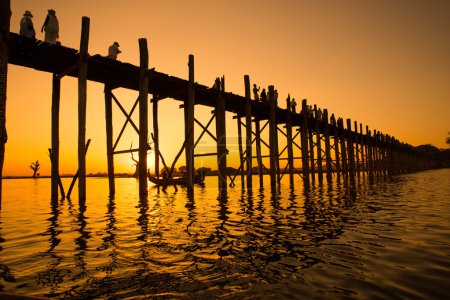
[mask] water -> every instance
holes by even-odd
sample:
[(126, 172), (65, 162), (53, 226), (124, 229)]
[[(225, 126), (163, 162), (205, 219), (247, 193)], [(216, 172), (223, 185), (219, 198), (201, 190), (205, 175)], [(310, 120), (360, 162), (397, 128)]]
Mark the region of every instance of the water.
[[(171, 186), (165, 194), (150, 186), (148, 199), (138, 199), (138, 181), (130, 178), (116, 178), (116, 197), (108, 199), (107, 178), (87, 178), (87, 206), (79, 207), (76, 193), (72, 198), (50, 203), (50, 179), (3, 180), (3, 205), (0, 217), (0, 290), (28, 295), (77, 299), (97, 298), (102, 299), (180, 298), (207, 299), (216, 298), (245, 299), (314, 299), (335, 298), (380, 299), (384, 298), (415, 299), (443, 299), (450, 295), (450, 169), (446, 169), (378, 179), (371, 185), (364, 176), (352, 187), (342, 182), (321, 187), (317, 185), (305, 192), (299, 177), (294, 190), (289, 189), (287, 178), (283, 179), (281, 193), (272, 195), (269, 190), (255, 190), (251, 196), (237, 187), (228, 191), (227, 198), (218, 199), (215, 177), (207, 177), (206, 188), (196, 188), (193, 197), (188, 197), (184, 188), (175, 193)], [(63, 179), (65, 187), (69, 186), (69, 179)]]

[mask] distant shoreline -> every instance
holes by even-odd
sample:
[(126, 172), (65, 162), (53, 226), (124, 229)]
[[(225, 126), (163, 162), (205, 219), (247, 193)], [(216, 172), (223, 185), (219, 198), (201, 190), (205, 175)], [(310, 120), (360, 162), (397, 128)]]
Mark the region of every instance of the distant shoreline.
[[(31, 176), (3, 176), (2, 179), (34, 179), (47, 178), (51, 178), (51, 175), (42, 175), (44, 176), (39, 176), (35, 177)], [(114, 177), (117, 178), (134, 178), (132, 174), (128, 174), (124, 173), (125, 174), (115, 174)], [(85, 176), (88, 177), (108, 177), (108, 175), (106, 174), (89, 174)], [(74, 175), (68, 174), (64, 174), (66, 175), (60, 175), (61, 178), (73, 178)]]

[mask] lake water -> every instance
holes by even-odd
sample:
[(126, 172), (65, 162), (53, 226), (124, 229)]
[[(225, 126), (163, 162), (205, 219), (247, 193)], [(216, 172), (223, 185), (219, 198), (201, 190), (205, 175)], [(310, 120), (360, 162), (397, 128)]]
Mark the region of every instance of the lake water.
[[(226, 198), (218, 199), (216, 177), (208, 177), (204, 188), (196, 188), (192, 197), (188, 197), (185, 189), (181, 188), (176, 192), (170, 186), (165, 194), (150, 186), (148, 198), (139, 200), (137, 180), (130, 178), (117, 178), (115, 199), (108, 198), (108, 178), (87, 178), (87, 206), (79, 208), (77, 194), (53, 204), (50, 200), (50, 179), (19, 179), (3, 181), (3, 202), (0, 218), (0, 291), (28, 295), (76, 299), (108, 299), (177, 298), (208, 299), (215, 298), (238, 299), (331, 299), (444, 299), (450, 295), (450, 168), (398, 176), (378, 178), (371, 184), (366, 176), (359, 178), (354, 186), (335, 182), (331, 185), (313, 185), (307, 192), (297, 176), (295, 189), (290, 189), (287, 178), (283, 178), (280, 193), (271, 194), (270, 190), (255, 190), (251, 196), (238, 186), (229, 190)], [(67, 190), (71, 179), (62, 179)], [(265, 177), (266, 187), (270, 178)]]

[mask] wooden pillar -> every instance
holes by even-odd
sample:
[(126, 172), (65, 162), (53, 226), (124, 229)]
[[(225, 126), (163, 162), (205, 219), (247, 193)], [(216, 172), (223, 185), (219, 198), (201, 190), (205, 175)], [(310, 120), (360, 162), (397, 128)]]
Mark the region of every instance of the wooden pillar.
[(366, 134), (367, 144), (366, 142), (367, 150), (367, 170), (370, 178), (373, 177), (373, 165), (372, 146), (372, 140), (371, 133), (367, 125), (366, 127)]
[(82, 17), (82, 31), (81, 36), (78, 75), (78, 112), (79, 116), (78, 125), (78, 165), (79, 175), (78, 179), (79, 199), (80, 204), (84, 204), (86, 197), (86, 161), (85, 159), (86, 151), (85, 147), (86, 143), (86, 117), (87, 95), (87, 78), (88, 56), (89, 31), (90, 21), (88, 17)]
[(258, 168), (258, 172), (260, 188), (263, 188), (263, 167), (262, 162), (261, 147), (261, 143), (260, 130), (261, 132), (260, 125), (260, 121), (259, 119), (255, 119), (255, 127), (256, 139), (255, 137), (256, 149), (257, 158)]
[(340, 156), (339, 145), (340, 147), (339, 138), (339, 129), (337, 123), (335, 123), (334, 126), (333, 130), (334, 140), (335, 158), (335, 162), (336, 172), (338, 180), (340, 179), (341, 170), (340, 163)]
[(303, 178), (305, 185), (309, 185), (310, 182), (309, 177), (309, 165), (308, 142), (308, 121), (307, 104), (306, 99), (303, 99), (302, 104), (302, 117), (300, 131), (301, 129), (301, 138), (302, 166), (302, 170)]
[(216, 126), (217, 148), (217, 153), (218, 175), (218, 185), (220, 191), (225, 191), (227, 188), (227, 162), (226, 155), (227, 157), (226, 138), (226, 127), (225, 112), (226, 114), (225, 105), (225, 99), (222, 94), (221, 90), (216, 100)]
[(292, 114), (290, 106), (290, 96), (289, 94), (286, 100), (287, 113), (286, 118), (286, 124), (287, 146), (288, 156), (289, 176), (290, 186), (292, 187), (294, 184), (294, 169), (293, 148), (292, 127)]
[(322, 185), (323, 179), (322, 158), (322, 154), (321, 135), (321, 131), (319, 125), (319, 120), (317, 119), (315, 119), (315, 123), (316, 137), (317, 160), (317, 172), (319, 183), (321, 183)]
[(359, 137), (360, 145), (361, 161), (360, 159), (361, 164), (360, 169), (361, 172), (365, 172), (366, 168), (365, 167), (365, 149), (364, 138), (363, 134), (362, 123), (360, 123)]
[(60, 79), (57, 74), (53, 74), (52, 87), (52, 110), (51, 115), (52, 121), (51, 144), (52, 151), (51, 152), (51, 200), (58, 200), (59, 167), (59, 127), (60, 121), (59, 117), (60, 109)]
[(275, 190), (277, 183), (277, 171), (278, 173), (277, 164), (278, 155), (277, 146), (277, 127), (275, 114), (275, 110), (276, 104), (274, 98), (274, 86), (272, 85), (267, 89), (269, 90), (268, 95), (270, 108), (269, 115), (269, 134), (270, 156), (270, 176), (271, 188)]
[(160, 169), (159, 164), (159, 138), (158, 107), (158, 100), (156, 95), (153, 95), (152, 107), (153, 121), (153, 132), (154, 152), (155, 177), (159, 178), (159, 173)]
[(6, 121), (6, 111), (7, 89), (8, 58), (8, 45), (10, 26), (11, 9), (10, 0), (1, 0), (0, 15), (1, 28), (0, 35), (0, 209), (2, 202), (2, 181), (4, 160), (5, 148), (5, 143), (7, 142)]
[(112, 93), (111, 88), (107, 83), (104, 88), (105, 98), (105, 112), (106, 134), (106, 139), (107, 161), (108, 174), (109, 192), (110, 197), (115, 195), (114, 163), (113, 144), (113, 127), (112, 104)]
[(324, 109), (323, 115), (324, 127), (325, 151), (326, 163), (326, 175), (327, 181), (329, 184), (332, 180), (332, 160), (331, 155), (330, 136), (328, 118), (328, 113), (327, 109)]
[(187, 189), (192, 191), (193, 187), (194, 163), (194, 106), (195, 102), (194, 89), (194, 56), (189, 54), (189, 63), (188, 61), (189, 70), (188, 98), (187, 98), (184, 105), (185, 123), (185, 145), (186, 163)]
[[(236, 117), (238, 129), (238, 140), (239, 160), (239, 165), (243, 164), (244, 156), (242, 142), (242, 131), (241, 118), (239, 115)], [(240, 169), (241, 185), (242, 190), (245, 186), (245, 178), (243, 170), (243, 166), (241, 170)]]
[(354, 180), (355, 172), (354, 148), (353, 141), (353, 136), (351, 119), (347, 119), (347, 140), (348, 158), (348, 162), (349, 168), (348, 166), (349, 175), (351, 180)]
[(347, 156), (347, 152), (345, 140), (345, 134), (343, 125), (343, 121), (341, 118), (339, 123), (338, 121), (339, 130), (340, 142), (341, 147), (342, 167), (342, 173), (343, 173), (345, 177), (348, 173)]
[(356, 161), (355, 170), (358, 176), (360, 175), (360, 148), (361, 150), (360, 142), (360, 138), (358, 132), (358, 126), (357, 121), (354, 121), (354, 136), (355, 158)]
[(147, 40), (144, 38), (140, 38), (139, 41), (140, 63), (139, 82), (139, 153), (139, 166), (138, 170), (139, 174), (139, 190), (140, 196), (146, 196), (148, 192), (147, 166), (148, 137), (148, 66), (149, 62), (148, 53)]
[(378, 175), (379, 168), (378, 151), (378, 135), (377, 130), (374, 130), (372, 145), (373, 164), (373, 170), (376, 176), (377, 175)]
[(245, 107), (246, 131), (246, 155), (247, 185), (247, 189), (252, 189), (252, 128), (251, 101), (250, 80), (248, 75), (244, 75), (246, 104)]
[(312, 129), (309, 129), (308, 127), (308, 135), (309, 153), (310, 171), (311, 179), (313, 183), (315, 180), (315, 157), (314, 148), (313, 133)]

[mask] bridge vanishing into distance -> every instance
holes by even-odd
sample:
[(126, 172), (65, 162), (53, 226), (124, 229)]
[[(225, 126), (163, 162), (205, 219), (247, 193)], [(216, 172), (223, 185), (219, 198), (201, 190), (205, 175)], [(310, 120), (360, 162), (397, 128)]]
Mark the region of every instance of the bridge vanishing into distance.
[[(298, 113), (290, 108), (290, 98), (286, 99), (286, 109), (278, 107), (274, 86), (269, 86), (267, 102), (251, 100), (250, 76), (244, 75), (245, 95), (241, 96), (225, 91), (224, 77), (220, 86), (213, 88), (196, 83), (194, 79), (194, 56), (189, 56), (189, 76), (187, 80), (171, 76), (148, 68), (148, 52), (146, 39), (139, 39), (140, 67), (97, 55), (88, 55), (89, 31), (90, 19), (83, 16), (80, 49), (74, 49), (20, 36), (10, 31), (10, 1), (2, 1), (1, 14), (2, 29), (0, 39), (0, 172), (2, 172), (6, 139), (5, 115), (8, 63), (53, 74), (52, 87), (51, 195), (52, 199), (59, 199), (59, 191), (64, 198), (64, 190), (60, 184), (59, 171), (59, 130), (60, 82), (66, 76), (78, 78), (78, 190), (80, 203), (86, 200), (86, 166), (85, 155), (87, 150), (86, 137), (86, 88), (88, 80), (104, 84), (107, 159), (110, 195), (115, 194), (114, 169), (114, 154), (139, 152), (139, 194), (145, 196), (148, 190), (147, 169), (147, 153), (150, 147), (148, 121), (150, 101), (152, 108), (153, 125), (152, 140), (154, 147), (156, 177), (160, 177), (159, 170), (161, 162), (170, 178), (176, 162), (184, 151), (186, 161), (186, 183), (188, 191), (194, 189), (194, 158), (201, 156), (212, 155), (217, 157), (218, 189), (222, 191), (240, 175), (243, 188), (252, 189), (253, 173), (259, 176), (259, 186), (263, 187), (263, 174), (270, 174), (271, 189), (277, 189), (284, 174), (289, 176), (290, 184), (294, 185), (294, 176), (300, 176), (307, 186), (313, 181), (331, 181), (334, 173), (339, 178), (353, 179), (361, 174), (371, 177), (384, 174), (398, 174), (436, 168), (437, 161), (418, 152), (414, 147), (376, 130), (372, 131), (355, 121), (330, 119), (327, 109), (320, 117), (315, 107), (311, 112), (305, 98)], [(167, 98), (180, 101), (184, 112), (184, 142), (171, 166), (167, 165), (159, 149), (158, 102)], [(227, 156), (226, 113), (232, 113), (237, 121), (239, 154), (239, 168), (232, 173), (227, 166)], [(135, 149), (117, 150), (116, 147), (127, 124), (133, 127), (139, 137), (139, 147)], [(113, 92), (117, 87), (137, 91), (139, 95), (130, 112), (125, 110)], [(195, 154), (195, 147), (206, 133), (218, 144), (214, 153)], [(124, 125), (114, 142), (112, 108), (114, 102), (126, 117)], [(206, 125), (195, 118), (195, 105), (206, 106), (212, 108), (212, 116)], [(139, 124), (135, 124), (131, 116), (137, 107), (139, 115)], [(194, 129), (196, 123), (202, 131), (195, 140)], [(301, 169), (294, 168), (294, 163), (297, 159), (301, 161)], [(268, 129), (268, 140), (264, 140), (261, 133)], [(269, 149), (269, 155), (262, 155), (263, 146)], [(208, 128), (215, 121), (215, 133)], [(262, 161), (268, 158), (270, 164), (266, 167)], [(285, 161), (284, 166), (280, 167), (280, 161)], [(279, 144), (287, 145), (281, 150)]]

